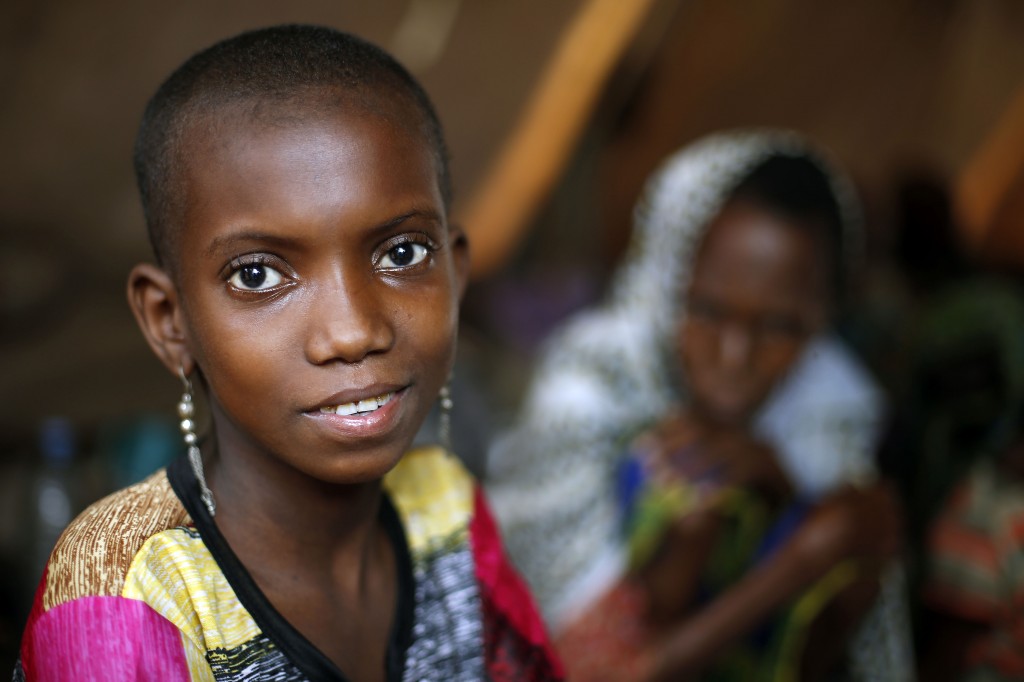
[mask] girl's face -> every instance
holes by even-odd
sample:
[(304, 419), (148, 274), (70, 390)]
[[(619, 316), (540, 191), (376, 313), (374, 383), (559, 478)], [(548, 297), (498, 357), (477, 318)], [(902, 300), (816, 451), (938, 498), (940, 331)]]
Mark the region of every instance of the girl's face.
[(678, 336), (678, 349), (694, 410), (703, 417), (722, 425), (740, 425), (747, 422), (775, 385), (787, 374), (809, 337), (821, 328), (825, 321), (826, 281), (818, 245), (810, 232), (788, 223), (784, 218), (753, 204), (728, 202), (708, 227), (695, 261), (691, 286), (685, 296), (685, 312)]
[(409, 446), (449, 374), (453, 362), (459, 303), (465, 280), (467, 255), (462, 234), (448, 227), (433, 155), (425, 140), (376, 116), (350, 112), (301, 116), (272, 124), (253, 122), (191, 135), (184, 157), (193, 160), (185, 173), (186, 207), (179, 254), (178, 294), (185, 347), (206, 380), (221, 456), (270, 457), (316, 479), (333, 484), (376, 480), (394, 466)]

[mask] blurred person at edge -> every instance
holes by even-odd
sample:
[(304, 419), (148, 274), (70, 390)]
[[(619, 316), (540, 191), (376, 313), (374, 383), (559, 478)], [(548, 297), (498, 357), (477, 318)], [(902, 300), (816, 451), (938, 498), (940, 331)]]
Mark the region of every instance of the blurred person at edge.
[(911, 555), (921, 564), (911, 584), (920, 598), (919, 629), (922, 680), (996, 681), (1024, 679), (1024, 427), (1024, 293), (1018, 280), (988, 276), (962, 282), (938, 295), (923, 312), (913, 347), (913, 390), (905, 404), (912, 427), (901, 446), (905, 456), (914, 458), (914, 476), (905, 496), (919, 519), (910, 519), (923, 526), (922, 545)]
[(900, 544), (901, 522), (894, 494), (875, 479), (874, 454), (883, 406), (880, 391), (829, 328), (842, 306), (843, 284), (861, 246), (857, 205), (851, 187), (809, 143), (791, 132), (743, 131), (710, 136), (674, 154), (649, 182), (636, 211), (633, 243), (603, 308), (580, 315), (554, 336), (539, 364), (518, 425), (494, 445), (491, 491), (512, 555), (534, 588), (555, 634), (572, 679), (817, 679), (841, 669), (855, 680), (906, 680), (914, 677), (901, 571), (888, 568)]

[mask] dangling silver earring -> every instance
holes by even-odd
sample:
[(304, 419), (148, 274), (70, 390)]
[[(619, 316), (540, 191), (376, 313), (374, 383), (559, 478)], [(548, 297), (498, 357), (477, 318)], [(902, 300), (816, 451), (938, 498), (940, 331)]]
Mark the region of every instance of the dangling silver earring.
[(450, 380), (442, 387), (439, 394), (440, 406), (439, 423), (438, 430), (440, 443), (443, 448), (450, 453), (452, 452), (451, 437), (451, 413), (453, 406), (453, 402), (451, 397)]
[(198, 438), (195, 432), (195, 422), (193, 418), (195, 413), (195, 407), (192, 394), (192, 385), (182, 366), (178, 371), (183, 384), (183, 393), (178, 406), (178, 412), (180, 419), (180, 427), (184, 441), (188, 448), (188, 459), (200, 489), (200, 497), (207, 508), (212, 518), (215, 514), (216, 507), (211, 490), (206, 483), (200, 451), (198, 445)]

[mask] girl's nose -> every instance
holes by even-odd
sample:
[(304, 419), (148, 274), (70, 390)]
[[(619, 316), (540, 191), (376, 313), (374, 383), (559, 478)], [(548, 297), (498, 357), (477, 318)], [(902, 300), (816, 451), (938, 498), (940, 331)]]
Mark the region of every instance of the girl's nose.
[(751, 331), (743, 324), (731, 323), (723, 326), (720, 332), (719, 345), (719, 360), (722, 368), (732, 371), (744, 370), (748, 367), (753, 349), (754, 341)]
[(355, 282), (350, 278), (343, 278), (338, 283), (317, 292), (316, 301), (310, 308), (309, 332), (307, 343), (307, 358), (314, 364), (323, 364), (335, 361), (358, 363), (371, 354), (385, 352), (391, 348), (394, 342), (394, 329), (387, 313), (387, 307), (376, 291), (373, 281)]

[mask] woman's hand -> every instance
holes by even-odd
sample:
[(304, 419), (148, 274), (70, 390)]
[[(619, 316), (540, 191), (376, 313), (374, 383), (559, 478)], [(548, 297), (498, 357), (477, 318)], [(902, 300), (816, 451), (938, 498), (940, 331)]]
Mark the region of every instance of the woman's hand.
[(743, 429), (715, 427), (704, 424), (688, 411), (681, 411), (668, 418), (640, 441), (640, 449), (649, 453), (648, 463), (656, 478), (669, 479), (683, 479), (698, 486), (719, 487), (726, 486), (745, 489), (765, 495), (771, 502), (788, 498), (792, 493), (791, 483), (777, 461), (773, 450)]
[(791, 497), (793, 491), (791, 483), (779, 464), (772, 449), (745, 432), (720, 432), (710, 434), (707, 439), (707, 449), (723, 466), (723, 477), (728, 485), (761, 494), (770, 501), (777, 502)]
[(888, 483), (877, 483), (865, 488), (845, 487), (826, 497), (813, 511), (792, 540), (792, 548), (806, 563), (807, 569), (816, 575), (847, 559), (859, 559), (876, 566), (894, 557), (902, 546), (903, 524), (901, 511), (896, 494)]

